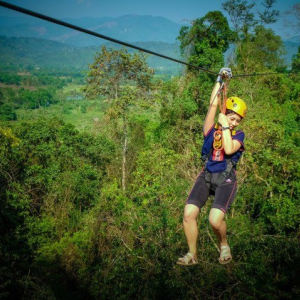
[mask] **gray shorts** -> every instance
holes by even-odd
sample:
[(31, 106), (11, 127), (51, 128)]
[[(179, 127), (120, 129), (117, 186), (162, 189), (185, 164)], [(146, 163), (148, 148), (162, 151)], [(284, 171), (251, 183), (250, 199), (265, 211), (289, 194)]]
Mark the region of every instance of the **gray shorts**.
[[(200, 210), (204, 206), (210, 195), (214, 195), (215, 197), (211, 208), (217, 208), (222, 210), (225, 214), (236, 197), (237, 187), (236, 172), (233, 170), (228, 176), (223, 183), (218, 186), (214, 192), (207, 183), (205, 177), (205, 173), (208, 171), (201, 171), (196, 180), (186, 201), (186, 204), (195, 204)], [(215, 181), (219, 174), (220, 173), (211, 173), (211, 180)]]

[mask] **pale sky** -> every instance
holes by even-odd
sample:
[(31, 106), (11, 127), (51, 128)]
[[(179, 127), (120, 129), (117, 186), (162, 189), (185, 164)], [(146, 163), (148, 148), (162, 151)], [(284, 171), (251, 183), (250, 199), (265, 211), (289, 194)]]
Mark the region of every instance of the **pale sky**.
[[(190, 21), (203, 16), (209, 11), (218, 10), (222, 11), (222, 4), (226, 0), (6, 0), (6, 2), (56, 18), (62, 19), (63, 18), (100, 17), (108, 16), (111, 17), (116, 17), (128, 14), (150, 15), (155, 16), (161, 16), (177, 23), (182, 23), (187, 20)], [(282, 13), (290, 8), (295, 4), (300, 2), (299, 0), (277, 0), (274, 8), (278, 10)], [(0, 7), (0, 16), (24, 16), (24, 14), (12, 11), (4, 7)], [(275, 30), (283, 30), (284, 26), (278, 23)], [(262, 1), (255, 1), (256, 4)], [(248, 3), (253, 2), (249, 0)]]

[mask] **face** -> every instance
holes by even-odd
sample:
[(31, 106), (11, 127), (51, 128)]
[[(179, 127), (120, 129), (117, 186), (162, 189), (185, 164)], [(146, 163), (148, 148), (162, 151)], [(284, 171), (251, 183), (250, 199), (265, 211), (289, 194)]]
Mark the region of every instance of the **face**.
[(235, 128), (235, 127), (239, 125), (242, 120), (241, 116), (237, 115), (239, 114), (233, 113), (229, 113), (231, 114), (226, 115), (230, 129), (231, 130)]

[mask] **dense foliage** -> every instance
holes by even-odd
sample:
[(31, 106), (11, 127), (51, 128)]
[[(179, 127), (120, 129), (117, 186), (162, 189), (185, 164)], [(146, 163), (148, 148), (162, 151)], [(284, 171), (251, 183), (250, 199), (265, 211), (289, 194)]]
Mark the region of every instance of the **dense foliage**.
[[(228, 236), (234, 259), (229, 265), (223, 266), (218, 263), (217, 241), (209, 225), (208, 216), (211, 198), (199, 214), (198, 266), (189, 269), (175, 264), (178, 257), (186, 253), (187, 247), (182, 226), (182, 214), (186, 197), (201, 167), (200, 152), (203, 139), (201, 130), (215, 78), (203, 72), (199, 74), (189, 70), (183, 75), (163, 82), (155, 79), (144, 58), (138, 54), (130, 54), (124, 49), (115, 50), (104, 48), (96, 55), (84, 88), (95, 100), (85, 100), (81, 91), (66, 91), (69, 82), (61, 77), (62, 87), (49, 80), (46, 84), (36, 79), (34, 84), (26, 85), (23, 77), (3, 75), (0, 90), (0, 223), (0, 299), (226, 299), (300, 299), (300, 293), (300, 163), (298, 157), (300, 149), (299, 64), (299, 52), (294, 58), (291, 72), (286, 71), (280, 57), (283, 42), (272, 31), (254, 23), (247, 35), (239, 35), (230, 64), (234, 74), (285, 71), (272, 75), (234, 78), (229, 83), (229, 94), (243, 98), (249, 107), (247, 117), (240, 125), (246, 136), (246, 150), (238, 166), (239, 193), (226, 218), (228, 226)], [(220, 32), (219, 42), (205, 49), (205, 39), (198, 45), (192, 41), (191, 32), (203, 33), (209, 17), (219, 16), (219, 12), (213, 12), (182, 31), (183, 52), (194, 48), (192, 61), (203, 59), (215, 70), (223, 65), (230, 31)]]

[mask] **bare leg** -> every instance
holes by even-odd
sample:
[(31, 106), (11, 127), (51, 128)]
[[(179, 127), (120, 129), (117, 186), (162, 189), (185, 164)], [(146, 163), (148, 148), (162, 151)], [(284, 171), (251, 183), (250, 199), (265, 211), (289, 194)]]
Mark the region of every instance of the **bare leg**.
[(222, 250), (222, 246), (228, 246), (226, 252), (227, 250), (226, 254), (221, 252), (221, 256), (220, 258), (221, 262), (224, 261), (230, 261), (231, 259), (230, 249), (227, 240), (227, 228), (226, 223), (224, 220), (224, 216), (225, 216), (224, 212), (218, 209), (214, 208), (212, 208), (210, 212), (209, 219), (209, 221), (211, 225), (213, 230), (217, 237), (219, 241), (221, 250)]
[(227, 235), (226, 237), (227, 228), (226, 224), (224, 220), (224, 216), (225, 216), (224, 212), (219, 209), (213, 208), (210, 211), (209, 217), (209, 221), (211, 225), (213, 230), (217, 237), (221, 245), (222, 244), (227, 244)]
[(199, 208), (196, 206), (192, 204), (188, 204), (185, 206), (183, 222), (184, 230), (186, 237), (189, 249), (189, 251), (194, 257), (195, 259), (197, 256), (196, 251), (196, 247), (198, 235), (198, 228), (196, 219), (199, 213)]

